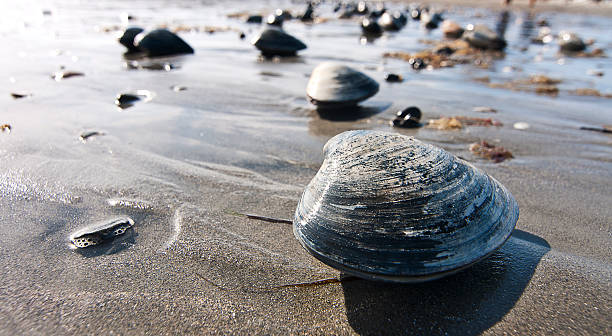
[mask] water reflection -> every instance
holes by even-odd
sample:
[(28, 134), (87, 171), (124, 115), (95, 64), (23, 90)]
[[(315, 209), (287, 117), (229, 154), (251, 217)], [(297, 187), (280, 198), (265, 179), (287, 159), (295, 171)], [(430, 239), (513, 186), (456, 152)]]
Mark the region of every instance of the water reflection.
[(498, 18), (498, 20), (496, 24), (496, 31), (500, 38), (505, 38), (505, 35), (509, 21), (510, 15), (509, 11), (505, 10), (503, 10), (500, 14)]

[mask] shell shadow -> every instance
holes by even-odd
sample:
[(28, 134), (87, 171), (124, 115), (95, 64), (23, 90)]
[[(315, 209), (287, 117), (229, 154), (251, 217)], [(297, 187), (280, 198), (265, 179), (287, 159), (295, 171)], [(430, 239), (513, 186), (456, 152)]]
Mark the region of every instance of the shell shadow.
[(125, 250), (129, 248), (136, 243), (135, 239), (138, 235), (133, 228), (129, 228), (123, 235), (119, 236), (112, 240), (99, 245), (83, 248), (76, 249), (75, 251), (84, 257), (89, 258), (98, 257), (98, 256), (115, 254)]
[(514, 230), (512, 236), (501, 248), (488, 258), (463, 271), (451, 276), (430, 282), (415, 284), (400, 284), (382, 283), (363, 280), (342, 282), (348, 321), (354, 331), (362, 335), (384, 334), (389, 335), (477, 335), (488, 329), (503, 318), (516, 303), (529, 283), (541, 258), (550, 250), (550, 245), (542, 238), (521, 230)]
[(375, 105), (361, 106), (352, 106), (343, 108), (329, 109), (324, 109), (318, 108), (310, 111), (310, 119), (308, 123), (308, 128), (310, 133), (319, 136), (326, 136), (330, 137), (349, 130), (359, 129), (367, 126), (367, 119), (372, 117), (388, 109), (393, 104), (387, 103), (380, 103)]

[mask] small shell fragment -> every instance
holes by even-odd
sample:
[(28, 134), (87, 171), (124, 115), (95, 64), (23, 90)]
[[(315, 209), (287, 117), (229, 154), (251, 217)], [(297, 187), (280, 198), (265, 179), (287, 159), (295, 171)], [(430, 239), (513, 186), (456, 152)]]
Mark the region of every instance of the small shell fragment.
[(83, 248), (97, 245), (112, 240), (116, 237), (124, 234), (129, 229), (133, 227), (134, 221), (128, 217), (122, 217), (113, 220), (92, 225), (81, 229), (70, 235), (70, 240), (75, 247), (79, 248)]
[(524, 122), (515, 122), (513, 126), (514, 129), (523, 130), (530, 128), (530, 125), (528, 123)]
[(105, 133), (104, 132), (94, 131), (86, 131), (88, 132), (83, 132), (79, 137), (80, 141), (84, 143), (91, 137), (105, 135)]

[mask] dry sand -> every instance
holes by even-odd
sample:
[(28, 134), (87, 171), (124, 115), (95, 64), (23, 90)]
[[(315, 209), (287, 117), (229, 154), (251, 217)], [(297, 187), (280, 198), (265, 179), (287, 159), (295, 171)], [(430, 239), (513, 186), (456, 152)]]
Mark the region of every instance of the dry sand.
[[(235, 33), (181, 33), (196, 50), (196, 55), (161, 60), (177, 65), (173, 71), (126, 70), (114, 35), (97, 29), (118, 24), (118, 13), (129, 10), (143, 26), (171, 24), (201, 25), (204, 17), (216, 25), (233, 25), (252, 37), (257, 29), (225, 17), (226, 13), (242, 10), (270, 10), (272, 3), (254, 9), (239, 1), (231, 5), (155, 2), (126, 4), (117, 0), (75, 5), (70, 2), (53, 3), (51, 16), (36, 16), (23, 25), (1, 31), (7, 48), (2, 59), (6, 66), (0, 84), (0, 123), (10, 123), (13, 130), (0, 136), (0, 335), (152, 334), (501, 335), (604, 335), (612, 333), (612, 139), (610, 135), (579, 130), (579, 126), (612, 124), (609, 98), (569, 96), (568, 89), (589, 85), (609, 93), (612, 70), (610, 59), (565, 59), (567, 66), (559, 65), (553, 50), (532, 46), (527, 53), (518, 53), (521, 12), (513, 12), (507, 33), (512, 37), (507, 57), (488, 71), (469, 66), (416, 73), (399, 61), (381, 61), (383, 51), (425, 48), (416, 40), (429, 37), (415, 25), (372, 45), (360, 46), (355, 22), (333, 22), (307, 27), (294, 21), (285, 27), (310, 46), (296, 59), (274, 62), (258, 61), (257, 52)], [(233, 211), (290, 219), (303, 189), (321, 164), (323, 144), (334, 135), (348, 129), (375, 129), (412, 135), (464, 157), (502, 182), (515, 196), (522, 212), (511, 239), (493, 256), (460, 273), (440, 280), (416, 285), (396, 285), (359, 280), (316, 286), (284, 286), (343, 275), (312, 258), (294, 239), (290, 225), (264, 222), (235, 215)], [(340, 60), (352, 64), (381, 82), (381, 91), (366, 103), (359, 120), (331, 120), (313, 110), (303, 95), (311, 68), (323, 60)], [(497, 108), (502, 127), (469, 127), (460, 131), (396, 130), (387, 124), (398, 108), (417, 104), (428, 119), (445, 115), (484, 116), (471, 108), (485, 105)], [(85, 225), (121, 215), (132, 217), (136, 222), (134, 231), (113, 244), (82, 250), (70, 250), (67, 236)], [(534, 72), (563, 76), (559, 98), (488, 88), (470, 78), (486, 75), (497, 81)], [(567, 24), (609, 48), (610, 21), (589, 17), (567, 23), (566, 16), (548, 13), (546, 17), (556, 30)], [(497, 165), (475, 157), (468, 151), (469, 144), (482, 139), (502, 144), (516, 157)], [(116, 93), (145, 88), (156, 93), (152, 100), (121, 111), (112, 103)], [(61, 65), (86, 75), (55, 82), (48, 75)], [(400, 84), (384, 84), (382, 70), (401, 72), (407, 80)], [(607, 73), (601, 78), (587, 77), (585, 70), (596, 66)], [(81, 131), (105, 132), (81, 143)], [(448, 14), (467, 21), (471, 12), (463, 9)], [(29, 91), (33, 96), (16, 100), (8, 92)], [(512, 129), (513, 122), (528, 122), (528, 130)], [(495, 22), (498, 13), (485, 12), (484, 22)], [(508, 65), (523, 69), (509, 74), (500, 70)], [(183, 84), (188, 90), (176, 92), (169, 87)], [(22, 8), (28, 14), (44, 7)], [(545, 61), (533, 62), (539, 54)]]

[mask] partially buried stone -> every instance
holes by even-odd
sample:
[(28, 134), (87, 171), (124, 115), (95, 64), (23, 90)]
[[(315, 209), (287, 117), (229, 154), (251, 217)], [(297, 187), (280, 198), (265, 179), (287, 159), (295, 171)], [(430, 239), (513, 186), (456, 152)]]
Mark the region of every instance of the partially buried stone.
[(246, 23), (253, 23), (258, 24), (262, 23), (263, 19), (261, 15), (251, 15), (246, 19)]
[(119, 43), (123, 45), (128, 49), (128, 53), (144, 53), (144, 55), (151, 57), (155, 57), (185, 54), (194, 54), (193, 48), (177, 35), (165, 29), (157, 29), (150, 32), (145, 35), (143, 29), (138, 27), (132, 27), (127, 29), (119, 39)]
[(385, 76), (385, 80), (388, 82), (402, 82), (403, 80), (402, 76), (397, 74), (391, 73), (387, 73)]
[(136, 102), (141, 100), (141, 97), (137, 95), (133, 94), (120, 94), (116, 97), (115, 102), (115, 104), (121, 108), (126, 108), (131, 106)]
[(267, 57), (276, 56), (294, 56), (300, 50), (306, 49), (306, 45), (299, 40), (283, 31), (276, 29), (266, 29), (251, 42), (256, 48), (260, 50), (263, 55)]
[(148, 56), (152, 57), (173, 55), (182, 54), (190, 54), (194, 53), (194, 49), (185, 42), (185, 41), (175, 34), (165, 29), (156, 29), (147, 34), (134, 45), (147, 53)]
[(559, 39), (558, 43), (561, 51), (564, 52), (577, 52), (582, 51), (586, 49), (586, 45), (580, 37), (573, 33), (565, 31), (559, 32)]
[(70, 235), (70, 240), (72, 244), (78, 248), (83, 248), (98, 245), (112, 240), (118, 236), (122, 235), (129, 229), (133, 227), (134, 221), (128, 217), (122, 217), (110, 221), (94, 224), (81, 229)]
[(397, 127), (410, 128), (415, 128), (423, 126), (420, 122), (421, 114), (421, 110), (417, 107), (412, 106), (405, 109), (401, 110), (397, 112), (396, 117), (392, 122), (393, 126)]
[(410, 58), (409, 61), (410, 66), (415, 70), (420, 70), (426, 68), (426, 65), (422, 58)]
[(480, 49), (501, 50), (505, 48), (507, 44), (505, 40), (500, 36), (496, 33), (487, 27), (483, 25), (469, 25), (467, 30), (463, 34), (463, 39), (467, 41), (472, 47)]
[(375, 19), (368, 18), (364, 18), (361, 23), (362, 32), (367, 35), (378, 35), (382, 34), (382, 28)]
[(282, 27), (284, 20), (284, 19), (282, 16), (273, 14), (270, 14), (267, 18), (266, 20), (267, 24), (273, 26)]
[(460, 25), (453, 21), (449, 20), (444, 20), (441, 25), (441, 29), (445, 37), (450, 38), (460, 38), (464, 31), (464, 30)]

